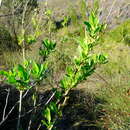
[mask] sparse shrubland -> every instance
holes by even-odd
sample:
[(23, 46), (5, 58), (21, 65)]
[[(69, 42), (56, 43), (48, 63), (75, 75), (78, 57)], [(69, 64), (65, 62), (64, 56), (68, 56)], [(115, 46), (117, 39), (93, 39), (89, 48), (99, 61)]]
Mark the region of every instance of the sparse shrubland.
[[(103, 2), (96, 0), (93, 2), (87, 2), (84, 0), (77, 0), (77, 4), (71, 4), (66, 8), (66, 12), (61, 11), (58, 15), (58, 10), (52, 8), (58, 6), (59, 2), (51, 6), (51, 1), (39, 4), (34, 0), (23, 1), (17, 0), (12, 0), (14, 1), (10, 4), (5, 0), (1, 6), (2, 14), (8, 14), (12, 16), (2, 16), (0, 30), (0, 52), (0, 117), (0, 128), (4, 130), (8, 129), (13, 130), (54, 130), (52, 129), (61, 130), (101, 130), (130, 130), (130, 84), (129, 80), (130, 74), (130, 59), (130, 51), (129, 47), (130, 43), (130, 19), (125, 19), (120, 25), (113, 27), (108, 24), (112, 18), (110, 18), (111, 12), (104, 17), (103, 6)], [(126, 8), (129, 4), (126, 0)], [(114, 5), (113, 1), (110, 11)], [(11, 23), (7, 23), (9, 18)], [(5, 10), (4, 8), (9, 8), (9, 10)], [(59, 19), (60, 15), (63, 16)]]

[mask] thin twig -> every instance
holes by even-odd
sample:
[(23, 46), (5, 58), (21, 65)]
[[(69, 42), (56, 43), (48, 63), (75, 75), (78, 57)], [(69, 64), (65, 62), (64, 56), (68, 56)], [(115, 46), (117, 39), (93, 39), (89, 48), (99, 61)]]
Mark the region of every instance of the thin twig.
[[(25, 17), (27, 9), (27, 6), (30, 0), (28, 0), (25, 5), (24, 8), (22, 18), (22, 22), (21, 20), (22, 24), (22, 30), (21, 28), (22, 32), (22, 34), (24, 38), (25, 32), (24, 24), (25, 20)], [(26, 53), (25, 55), (26, 51), (25, 53), (25, 38), (22, 43), (22, 47), (23, 59), (24, 63), (26, 59), (25, 57)]]
[(9, 95), (10, 93), (10, 89), (7, 90), (8, 93), (7, 94), (5, 106), (3, 112), (3, 116), (2, 120), (4, 120), (5, 116), (6, 109), (8, 104)]
[(38, 130), (40, 130), (41, 127), (41, 123), (40, 123), (37, 129)]
[[(4, 14), (0, 15), (0, 17), (8, 17), (9, 16), (22, 14), (22, 12), (21, 11), (17, 12), (17, 10), (21, 7), (22, 3), (22, 1), (15, 9), (12, 13), (6, 14)], [(0, 0), (1, 1), (3, 0)]]
[(115, 4), (117, 0), (114, 0), (111, 7), (109, 12), (107, 16), (105, 21), (107, 21), (110, 15)]
[(2, 3), (2, 0), (0, 0), (0, 7)]
[[(0, 126), (4, 123), (12, 112), (19, 102), (18, 100), (13, 107), (12, 107), (8, 113), (4, 118), (5, 119), (0, 122)], [(25, 94), (24, 94), (22, 98), (24, 98), (26, 96), (30, 89), (28, 90), (27, 90)]]
[(107, 84), (109, 85), (109, 82), (105, 79), (99, 74), (95, 72), (95, 74)]
[[(31, 128), (32, 122), (32, 120), (36, 112), (36, 110), (35, 108), (31, 115), (28, 127), (28, 130), (32, 129)], [(37, 100), (35, 96), (36, 96), (37, 92), (37, 86), (34, 94), (33, 105), (34, 108), (36, 105)]]
[(51, 96), (45, 104), (45, 105), (49, 104), (49, 103), (52, 99), (56, 93), (56, 92), (57, 91), (53, 92), (52, 96)]
[[(47, 103), (40, 103), (34, 107), (33, 108), (22, 115), (21, 114), (20, 118), (24, 117), (28, 114), (30, 114), (33, 110), (38, 108), (39, 107), (43, 105), (47, 106), (53, 98), (54, 97), (56, 92), (53, 92), (51, 96), (46, 102)], [(17, 118), (13, 119), (13, 120), (17, 120), (19, 118)], [(19, 101), (18, 100), (18, 102), (19, 102)], [(17, 104), (16, 103), (16, 105), (17, 105)], [(11, 120), (11, 121), (12, 121), (12, 120)]]
[(20, 126), (21, 113), (22, 107), (22, 95), (23, 91), (20, 90), (20, 94), (19, 105), (19, 112), (17, 125), (17, 130), (19, 130)]

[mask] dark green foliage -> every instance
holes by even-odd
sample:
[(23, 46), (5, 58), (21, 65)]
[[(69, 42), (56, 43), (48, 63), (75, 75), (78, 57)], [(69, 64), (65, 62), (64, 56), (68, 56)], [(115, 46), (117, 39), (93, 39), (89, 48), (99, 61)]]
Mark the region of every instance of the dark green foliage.
[(6, 82), (8, 82), (8, 83), (13, 85), (19, 90), (25, 90), (30, 88), (34, 85), (31, 83), (35, 83), (41, 81), (44, 77), (44, 76), (46, 73), (47, 68), (47, 64), (37, 64), (37, 63), (33, 61), (34, 62), (28, 62), (28, 60), (24, 66), (20, 65), (15, 66), (14, 68), (8, 71), (0, 71), (0, 75), (2, 75), (6, 77)]
[(84, 23), (86, 26), (86, 30), (89, 35), (93, 38), (97, 38), (98, 40), (98, 38), (97, 34), (106, 28), (106, 24), (100, 24), (100, 22), (97, 16), (93, 10), (90, 14), (89, 18), (89, 22), (87, 21), (84, 22)]
[[(85, 33), (85, 37), (83, 37), (79, 40), (77, 40), (78, 48), (77, 52), (79, 53), (73, 58), (72, 57), (72, 61), (71, 65), (68, 65), (66, 69), (65, 73), (61, 80), (57, 83), (57, 87), (53, 86), (52, 90), (53, 94), (51, 98), (50, 96), (46, 104), (44, 104), (42, 114), (43, 119), (41, 120), (42, 124), (45, 127), (49, 130), (54, 129), (58, 119), (58, 118), (62, 116), (62, 111), (65, 105), (67, 98), (68, 95), (70, 91), (71, 90), (83, 81), (87, 79), (89, 76), (93, 74), (97, 66), (98, 65), (107, 63), (107, 56), (102, 54), (95, 54), (93, 50), (98, 41), (100, 37), (100, 33), (104, 28), (105, 30), (105, 26), (104, 24), (100, 24), (99, 19), (94, 11), (92, 11), (87, 22), (84, 22), (86, 28)], [(21, 35), (18, 40), (19, 40), (19, 45), (23, 46), (23, 58), (24, 64), (22, 65), (18, 64), (12, 69), (8, 71), (0, 71), (0, 75), (2, 75), (7, 79), (5, 79), (9, 84), (13, 85), (21, 92), (22, 92), (31, 88), (47, 77), (48, 68), (48, 64), (46, 62), (43, 64), (34, 62), (36, 61), (26, 61), (25, 49), (24, 44), (28, 43), (29, 44), (36, 42), (36, 36), (34, 35), (30, 35), (26, 36), (25, 29), (23, 28)], [(42, 41), (42, 46), (39, 51), (40, 56), (42, 57), (44, 62), (45, 61), (47, 57), (48, 59), (50, 53), (55, 50), (56, 46), (56, 43), (50, 40), (47, 39)], [(34, 106), (35, 108), (36, 102), (36, 92), (33, 96)], [(67, 26), (66, 25), (68, 18), (65, 18), (64, 21), (63, 26)], [(20, 97), (20, 103), (21, 103), (19, 108), (21, 108), (22, 100), (22, 94)], [(45, 15), (50, 15), (51, 12), (46, 12), (49, 13)], [(19, 111), (19, 120), (20, 118), (21, 114)]]
[[(61, 111), (64, 106), (67, 99), (66, 97), (71, 89), (75, 87), (84, 80), (85, 80), (93, 73), (96, 68), (96, 65), (99, 64), (103, 64), (107, 62), (107, 58), (105, 55), (101, 54), (93, 54), (92, 51), (94, 48), (95, 44), (99, 39), (99, 33), (104, 29), (104, 25), (99, 23), (99, 20), (95, 13), (92, 11), (89, 17), (89, 21), (88, 22), (84, 22), (86, 26), (86, 33), (85, 38), (78, 40), (77, 41), (79, 45), (78, 48), (78, 56), (75, 57), (73, 61), (72, 65), (68, 66), (66, 70), (66, 74), (64, 76), (60, 81), (60, 85), (59, 85), (61, 89), (60, 91), (57, 90), (60, 96), (57, 97), (55, 101), (51, 101), (51, 103), (56, 103), (55, 106), (57, 106), (59, 112), (60, 111)], [(46, 120), (42, 120), (43, 125), (45, 125), (46, 126), (48, 130), (51, 130), (55, 126), (57, 118), (58, 118), (58, 114), (55, 109), (52, 109), (56, 112), (54, 114), (49, 107), (51, 106), (49, 106), (45, 108), (44, 111), (45, 112), (43, 116), (45, 119)], [(47, 45), (44, 42), (45, 46)]]
[(54, 50), (56, 46), (56, 43), (47, 39), (45, 40), (43, 40), (42, 43), (42, 47), (40, 49), (39, 53), (43, 58), (44, 61), (48, 56), (50, 53), (50, 52)]

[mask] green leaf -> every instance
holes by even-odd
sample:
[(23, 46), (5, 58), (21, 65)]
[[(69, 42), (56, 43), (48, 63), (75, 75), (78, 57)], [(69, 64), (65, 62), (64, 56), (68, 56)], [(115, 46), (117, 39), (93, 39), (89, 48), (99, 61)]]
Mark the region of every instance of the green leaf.
[(55, 96), (57, 99), (61, 99), (62, 95), (62, 93), (58, 91), (57, 90)]
[(55, 113), (59, 112), (58, 111), (58, 110), (57, 106), (55, 102), (51, 102), (49, 106), (51, 111)]
[(40, 70), (39, 69), (39, 65), (34, 61), (33, 60), (32, 66), (32, 70), (34, 74), (38, 75)]
[(47, 38), (45, 41), (44, 39), (42, 43), (47, 50), (50, 51), (54, 49), (56, 45), (57, 44), (53, 42), (48, 40)]
[(48, 128), (49, 126), (45, 120), (40, 121)]
[(55, 49), (56, 43), (48, 40), (48, 39), (44, 40), (42, 42), (42, 47), (41, 49), (40, 47), (39, 54), (45, 58), (47, 58), (51, 51), (53, 51)]
[(17, 67), (18, 71), (18, 74), (19, 78), (25, 80), (25, 81), (29, 79), (29, 76), (26, 70), (23, 66), (19, 64)]
[(90, 23), (85, 21), (84, 23), (86, 26), (87, 31), (90, 32), (91, 32), (91, 27)]
[(66, 89), (67, 88), (67, 84), (65, 79), (61, 80), (60, 79), (61, 88)]
[(101, 31), (101, 27), (97, 27), (94, 32), (94, 34), (95, 34)]
[(45, 15), (50, 16), (52, 14), (52, 10), (48, 9), (45, 13)]
[(35, 36), (31, 35), (28, 35), (26, 39), (26, 43), (31, 44), (35, 43), (36, 41), (36, 40)]
[(16, 84), (17, 80), (14, 78), (16, 77), (10, 76), (8, 77), (7, 78), (7, 82), (12, 84)]
[(62, 116), (62, 111), (60, 110), (59, 109), (58, 114), (61, 118)]
[(49, 125), (51, 122), (51, 112), (49, 108), (47, 107), (44, 111), (43, 115), (47, 120)]
[(89, 19), (89, 23), (92, 25), (90, 26), (94, 26), (94, 19), (95, 19), (93, 11), (90, 13)]
[(106, 55), (100, 54), (98, 57), (99, 62), (102, 64), (104, 64), (108, 62), (107, 57)]
[(31, 61), (26, 60), (23, 62), (23, 66), (25, 66), (25, 68), (28, 68), (30, 64)]
[(68, 76), (72, 77), (74, 73), (73, 68), (70, 66), (68, 66), (66, 70)]
[(75, 64), (79, 66), (81, 63), (81, 59), (79, 58), (75, 58), (74, 60)]
[(8, 72), (3, 70), (0, 70), (0, 75), (6, 76), (7, 77), (8, 76)]

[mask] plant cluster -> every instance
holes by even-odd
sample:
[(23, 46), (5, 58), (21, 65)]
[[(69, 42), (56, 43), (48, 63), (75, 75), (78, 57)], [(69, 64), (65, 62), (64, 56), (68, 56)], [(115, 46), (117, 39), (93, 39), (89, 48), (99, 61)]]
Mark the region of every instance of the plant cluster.
[[(49, 130), (54, 129), (56, 124), (58, 120), (62, 115), (62, 110), (64, 107), (68, 98), (69, 91), (76, 87), (83, 81), (87, 79), (90, 75), (92, 75), (95, 70), (97, 65), (99, 64), (103, 64), (107, 62), (107, 58), (106, 55), (93, 53), (94, 48), (100, 38), (100, 32), (105, 28), (105, 24), (100, 24), (99, 20), (97, 16), (93, 10), (92, 10), (89, 17), (88, 21), (84, 22), (85, 24), (85, 37), (81, 39), (76, 39), (77, 44), (78, 42), (78, 55), (73, 58), (72, 62), (73, 63), (66, 68), (66, 72), (65, 74), (58, 84), (56, 88), (53, 87), (52, 90), (53, 93), (43, 108), (43, 110), (42, 114), (43, 118), (41, 122), (44, 128), (45, 127)], [(40, 83), (40, 81), (41, 81), (47, 77), (48, 68), (48, 64), (46, 60), (46, 59), (49, 55), (55, 48), (56, 47), (56, 43), (50, 40), (43, 40), (42, 45), (42, 46), (39, 51), (39, 53), (42, 57), (44, 63), (37, 63), (34, 61), (30, 61), (26, 60), (25, 49), (25, 45), (29, 43), (30, 44), (35, 42), (37, 37), (39, 33), (37, 35), (37, 27), (34, 18), (33, 20), (33, 24), (35, 28), (36, 32), (36, 34), (32, 35), (30, 35), (26, 37), (24, 27), (22, 29), (21, 37), (19, 37), (19, 43), (23, 49), (23, 64), (16, 65), (14, 68), (8, 71), (0, 71), (0, 75), (2, 75), (5, 77), (5, 81), (12, 85), (16, 87), (16, 88), (19, 92), (19, 113), (18, 117), (17, 130), (21, 129), (20, 128), (20, 122), (22, 107), (22, 100), (23, 92), (30, 89)], [(64, 27), (67, 23), (63, 23)], [(51, 14), (48, 11), (49, 15)]]
[(63, 78), (60, 82), (59, 87), (59, 89), (54, 89), (54, 94), (55, 100), (52, 100), (49, 104), (43, 111), (43, 115), (44, 119), (42, 121), (43, 125), (45, 125), (48, 130), (50, 130), (54, 127), (56, 122), (61, 114), (63, 108), (67, 100), (67, 96), (69, 93), (71, 89), (75, 87), (93, 73), (96, 68), (96, 65), (99, 64), (103, 64), (107, 62), (107, 59), (105, 55), (101, 54), (93, 54), (92, 51), (95, 44), (99, 39), (99, 34), (102, 30), (104, 27), (104, 25), (100, 24), (98, 19), (92, 10), (90, 17), (89, 15), (89, 21), (84, 23), (86, 24), (86, 35), (84, 39), (78, 40), (79, 45), (78, 50), (79, 54), (78, 56), (74, 58), (72, 65), (67, 67), (65, 76)]

